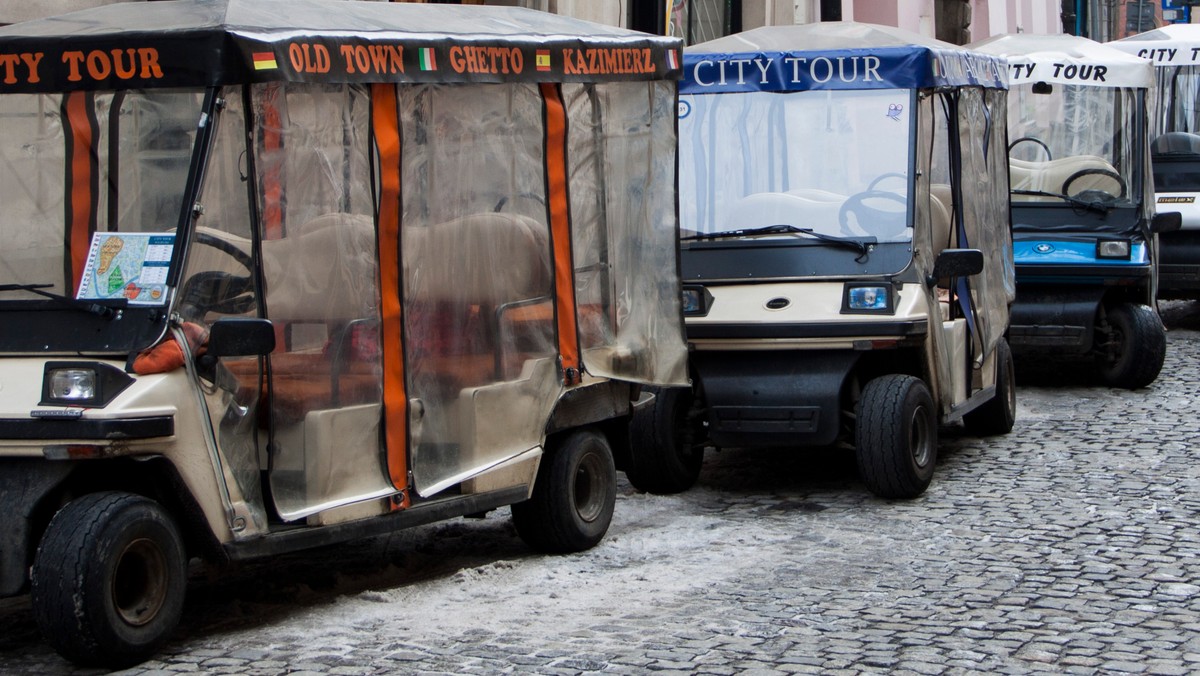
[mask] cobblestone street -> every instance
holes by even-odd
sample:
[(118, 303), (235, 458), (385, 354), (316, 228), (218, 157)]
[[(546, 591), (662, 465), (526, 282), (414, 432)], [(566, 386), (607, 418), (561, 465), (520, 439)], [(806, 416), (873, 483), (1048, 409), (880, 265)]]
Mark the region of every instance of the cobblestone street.
[[(606, 539), (592, 552), (562, 558), (533, 555), (517, 540), (504, 509), (483, 520), (460, 520), (221, 573), (195, 569), (182, 625), (159, 658), (125, 673), (365, 674), (426, 673), (806, 673), (1193, 673), (1200, 670), (1200, 468), (1195, 457), (1200, 415), (1200, 303), (1164, 304), (1171, 332), (1164, 374), (1149, 389), (1132, 392), (1093, 386), (1084, 371), (1018, 363), (1019, 414), (1009, 436), (985, 440), (945, 433), (935, 481), (924, 497), (907, 503), (877, 500), (858, 482), (850, 453), (723, 452), (709, 455), (699, 486), (683, 495), (660, 497), (637, 493), (622, 480), (615, 519)], [(0, 671), (7, 674), (98, 673), (71, 667), (48, 648), (34, 630), (27, 598), (0, 604)]]

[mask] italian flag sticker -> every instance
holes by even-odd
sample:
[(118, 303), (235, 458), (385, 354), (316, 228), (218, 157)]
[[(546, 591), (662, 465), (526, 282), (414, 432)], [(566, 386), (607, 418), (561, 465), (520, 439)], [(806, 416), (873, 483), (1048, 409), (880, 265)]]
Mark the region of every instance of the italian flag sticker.
[(422, 48), (418, 50), (419, 67), (423, 71), (433, 71), (437, 69), (436, 65), (435, 54), (433, 48)]
[(679, 63), (678, 54), (676, 50), (672, 49), (667, 51), (668, 65), (669, 69), (673, 70), (679, 68)]
[(278, 67), (274, 54), (270, 52), (262, 53), (252, 53), (253, 66), (255, 70), (262, 70), (277, 69)]

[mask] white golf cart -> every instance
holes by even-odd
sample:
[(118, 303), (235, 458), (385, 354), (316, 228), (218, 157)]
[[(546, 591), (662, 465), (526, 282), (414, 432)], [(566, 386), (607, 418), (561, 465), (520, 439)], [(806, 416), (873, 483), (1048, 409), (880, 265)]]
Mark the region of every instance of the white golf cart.
[(676, 250), (675, 121), (679, 42), (523, 9), (308, 0), (180, 0), (116, 4), (0, 29), (0, 52), (14, 57), (12, 78), (0, 81), (0, 314), (0, 505), (7, 517), (0, 541), (0, 597), (31, 591), (33, 614), (48, 643), (78, 663), (123, 667), (153, 654), (181, 617), (190, 557), (224, 563), (326, 545), (510, 505), (518, 533), (535, 549), (563, 553), (590, 548), (603, 538), (613, 513), (617, 463), (627, 450), (629, 412), (641, 384), (687, 384)]
[(1157, 250), (1155, 234), (1178, 228), (1178, 213), (1156, 215), (1146, 128), (1146, 96), (1154, 87), (1153, 65), (1148, 61), (1078, 36), (1018, 34), (994, 37), (968, 46), (973, 49), (1006, 58), (1010, 65), (1009, 115), (1009, 160), (1017, 289), (1008, 338), (1016, 353), (1093, 355), (1102, 380), (1112, 386), (1136, 389), (1154, 381), (1162, 367), (1166, 349), (1165, 330), (1153, 306)]
[(693, 388), (659, 390), (654, 401), (636, 410), (629, 477), (634, 486), (659, 493), (686, 489), (697, 479), (705, 447), (805, 447), (841, 443), (854, 446), (862, 479), (880, 497), (915, 497), (927, 489), (934, 471), (940, 426), (962, 422), (981, 434), (1007, 433), (1014, 423), (1015, 395), (1011, 357), (1004, 339), (1014, 289), (1005, 149), (1006, 71), (1004, 61), (893, 28), (851, 22), (758, 29), (686, 48), (679, 109), (681, 240), (685, 319)]
[(1157, 297), (1162, 298), (1200, 299), (1200, 157), (1200, 24), (1172, 24), (1105, 44), (1118, 50), (1150, 60), (1155, 65), (1156, 83), (1149, 105), (1149, 136), (1154, 178), (1154, 190), (1158, 209), (1180, 213), (1182, 218), (1180, 230), (1159, 234)]

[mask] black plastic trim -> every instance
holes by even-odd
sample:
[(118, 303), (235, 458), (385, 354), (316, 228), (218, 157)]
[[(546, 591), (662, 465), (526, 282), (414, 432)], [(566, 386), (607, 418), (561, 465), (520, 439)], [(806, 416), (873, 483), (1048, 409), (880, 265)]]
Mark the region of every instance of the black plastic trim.
[(1015, 265), (1018, 283), (1022, 282), (1021, 276), (1038, 277), (1054, 276), (1067, 278), (1084, 277), (1119, 278), (1125, 279), (1148, 278), (1151, 273), (1151, 265), (1022, 265)]
[(35, 419), (0, 419), (0, 439), (11, 440), (116, 440), (141, 439), (172, 436), (174, 432), (174, 416), (154, 416), (153, 417), (120, 419), (82, 419), (66, 420), (39, 418)]
[(841, 322), (834, 324), (687, 324), (687, 339), (728, 338), (823, 338), (827, 337), (864, 338), (880, 336), (892, 336), (901, 337), (923, 335), (928, 332), (928, 324), (925, 319), (896, 322)]
[(299, 527), (274, 533), (255, 539), (226, 543), (223, 547), (231, 560), (241, 561), (379, 535), (461, 516), (480, 513), (524, 501), (528, 492), (528, 487), (519, 486), (486, 493), (453, 497), (417, 504), (407, 509), (378, 516), (325, 527)]

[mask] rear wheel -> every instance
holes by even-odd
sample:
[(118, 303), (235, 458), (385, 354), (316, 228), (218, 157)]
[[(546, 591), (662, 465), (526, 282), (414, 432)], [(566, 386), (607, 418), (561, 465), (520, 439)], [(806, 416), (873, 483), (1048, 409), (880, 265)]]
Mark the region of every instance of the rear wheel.
[(932, 398), (924, 381), (912, 376), (891, 374), (876, 378), (868, 382), (856, 407), (856, 456), (860, 476), (874, 494), (886, 498), (913, 498), (923, 493), (931, 482), (937, 455), (937, 417)]
[(604, 435), (592, 429), (581, 429), (569, 433), (550, 444), (541, 462), (530, 500), (512, 505), (513, 522), (520, 537), (535, 550), (553, 553), (566, 553), (582, 551), (595, 546), (604, 536), (611, 522), (615, 505), (616, 489), (615, 469), (611, 448)]
[(154, 654), (176, 626), (181, 615), (186, 585), (186, 558), (180, 532), (170, 516), (157, 502), (139, 495), (116, 492), (87, 494), (70, 502), (53, 517), (39, 545), (33, 565), (31, 598), (35, 620), (47, 641), (61, 654), (76, 663), (117, 668), (139, 663)]
[(689, 418), (693, 397), (692, 392), (685, 388), (651, 389), (655, 396), (653, 401), (635, 411), (630, 422), (631, 450), (626, 475), (630, 483), (639, 490), (660, 494), (680, 493), (692, 487), (698, 479), (702, 466), (704, 450), (699, 441), (696, 427)]
[(1165, 333), (1161, 322), (1155, 312), (1147, 305), (1123, 303), (1109, 309), (1098, 333), (1098, 363), (1101, 376), (1105, 384), (1114, 387), (1137, 389), (1148, 385), (1154, 381), (1160, 372), (1165, 359), (1166, 345)]
[(1002, 339), (997, 345), (995, 358), (996, 370), (995, 378), (996, 390), (992, 399), (964, 416), (964, 422), (969, 432), (978, 436), (990, 436), (1010, 433), (1015, 422), (1016, 402), (1015, 374), (1012, 355), (1007, 342)]

